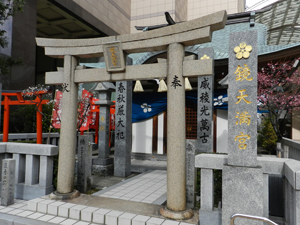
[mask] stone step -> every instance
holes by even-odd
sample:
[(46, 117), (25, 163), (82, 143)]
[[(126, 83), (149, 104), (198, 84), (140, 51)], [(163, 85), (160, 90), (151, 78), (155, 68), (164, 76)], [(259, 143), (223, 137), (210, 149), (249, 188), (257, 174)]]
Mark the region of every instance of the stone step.
[(70, 203), (63, 202), (61, 201), (49, 200), (41, 198), (37, 198), (27, 202), (27, 210), (22, 214), (31, 213), (27, 218), (33, 218), (37, 220), (44, 220), (50, 223), (65, 224), (88, 225), (96, 224), (115, 225), (182, 225), (191, 225), (191, 223), (188, 223), (160, 218), (148, 216), (141, 215), (114, 210), (94, 207), (89, 206)]

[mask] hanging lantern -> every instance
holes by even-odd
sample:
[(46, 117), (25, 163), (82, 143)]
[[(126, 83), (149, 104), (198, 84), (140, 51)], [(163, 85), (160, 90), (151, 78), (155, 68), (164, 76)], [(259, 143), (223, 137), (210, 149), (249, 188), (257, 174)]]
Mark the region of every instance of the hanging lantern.
[(188, 91), (192, 90), (192, 87), (187, 77), (185, 77), (185, 90)]
[(162, 78), (159, 83), (158, 93), (159, 92), (166, 92), (167, 90), (167, 88), (166, 84)]
[(143, 88), (140, 80), (136, 80), (135, 86), (133, 91), (136, 92), (142, 92), (145, 90)]

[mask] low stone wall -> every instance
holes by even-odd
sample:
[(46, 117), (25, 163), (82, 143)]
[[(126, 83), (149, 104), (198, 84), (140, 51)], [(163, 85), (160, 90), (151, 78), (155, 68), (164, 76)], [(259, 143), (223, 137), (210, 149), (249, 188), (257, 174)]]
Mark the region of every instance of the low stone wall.
[[(258, 164), (263, 170), (264, 203), (263, 207), (264, 211), (264, 217), (269, 217), (268, 213), (269, 211), (269, 181), (268, 177), (272, 174), (283, 175), (284, 179), (284, 189), (285, 209), (285, 221), (290, 225), (300, 225), (300, 162), (292, 159), (280, 158), (258, 157)], [(221, 224), (221, 209), (214, 209), (214, 199), (213, 195), (214, 191), (213, 169), (222, 170), (225, 164), (226, 166), (228, 155), (206, 154), (200, 154), (195, 157), (195, 167), (201, 169), (201, 197), (200, 220), (209, 221), (211, 225), (217, 225)], [(243, 190), (246, 192), (255, 192), (255, 190)]]
[[(2, 159), (12, 158), (16, 160), (15, 173), (15, 198), (20, 199), (28, 200), (32, 199), (51, 193), (53, 190), (52, 180), (53, 176), (53, 156), (58, 154), (58, 146), (39, 144), (13, 143), (6, 142), (8, 143), (0, 143), (0, 175), (2, 172)], [(1, 191), (2, 182), (0, 182), (0, 189)], [(1, 176), (0, 180), (2, 180)]]
[[(37, 134), (35, 133), (19, 133), (15, 134), (9, 134), (8, 139), (8, 141), (36, 141), (37, 138)], [(59, 145), (59, 141), (60, 135), (59, 133), (43, 133), (42, 136), (43, 142), (47, 143), (47, 139), (49, 138), (49, 144), (58, 146)], [(0, 134), (0, 141), (4, 140), (3, 139), (3, 134)]]
[(277, 153), (280, 153), (282, 158), (288, 158), (298, 160), (300, 161), (300, 142), (290, 139), (286, 138), (282, 138), (281, 142), (278, 146), (277, 144)]

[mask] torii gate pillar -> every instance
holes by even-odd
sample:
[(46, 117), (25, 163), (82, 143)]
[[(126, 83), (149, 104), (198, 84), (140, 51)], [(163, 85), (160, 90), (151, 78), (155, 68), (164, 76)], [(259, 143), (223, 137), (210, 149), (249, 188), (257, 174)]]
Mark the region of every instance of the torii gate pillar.
[(74, 177), (75, 165), (74, 161), (69, 159), (74, 158), (76, 149), (76, 138), (77, 120), (77, 111), (78, 103), (77, 105), (78, 93), (78, 84), (74, 82), (75, 69), (78, 64), (78, 60), (76, 57), (69, 55), (65, 55), (64, 58), (63, 90), (62, 107), (62, 118), (69, 118), (67, 119), (62, 119), (61, 122), (60, 140), (59, 147), (62, 151), (59, 151), (58, 174), (57, 185), (57, 190), (56, 194), (59, 195), (59, 193), (63, 195), (67, 194), (70, 196), (76, 197), (79, 193), (78, 191), (74, 191)]
[(185, 181), (186, 177), (185, 170), (185, 96), (185, 86), (183, 74), (183, 62), (185, 53), (183, 44), (173, 43), (168, 46), (167, 59), (168, 70), (167, 82), (168, 86), (167, 99), (167, 122), (168, 126), (167, 135), (167, 147), (168, 151), (167, 172), (167, 207), (160, 210), (161, 214), (166, 217), (176, 219), (185, 219), (190, 218), (193, 214), (193, 210), (186, 210), (186, 188)]

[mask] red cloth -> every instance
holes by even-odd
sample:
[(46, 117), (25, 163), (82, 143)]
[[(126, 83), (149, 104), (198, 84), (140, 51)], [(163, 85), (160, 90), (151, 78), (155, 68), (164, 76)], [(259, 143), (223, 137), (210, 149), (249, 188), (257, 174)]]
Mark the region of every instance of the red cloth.
[(56, 91), (56, 95), (55, 102), (53, 110), (52, 119), (52, 126), (57, 129), (60, 129), (61, 121), (61, 110), (62, 96), (62, 92), (60, 91)]

